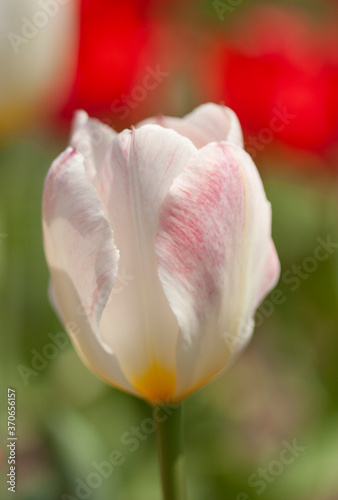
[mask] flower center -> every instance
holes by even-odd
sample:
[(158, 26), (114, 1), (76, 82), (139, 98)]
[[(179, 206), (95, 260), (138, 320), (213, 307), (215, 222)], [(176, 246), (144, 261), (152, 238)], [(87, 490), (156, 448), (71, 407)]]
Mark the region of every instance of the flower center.
[(134, 387), (138, 390), (141, 395), (152, 403), (156, 404), (160, 402), (168, 403), (172, 399), (176, 384), (176, 374), (172, 371), (166, 369), (155, 361), (142, 375), (134, 379), (133, 382)]

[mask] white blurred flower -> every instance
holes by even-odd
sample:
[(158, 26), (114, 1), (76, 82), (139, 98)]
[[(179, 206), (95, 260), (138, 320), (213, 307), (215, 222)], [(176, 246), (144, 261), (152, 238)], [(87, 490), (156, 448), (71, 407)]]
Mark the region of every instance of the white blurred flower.
[(1, 69), (0, 90), (0, 133), (4, 133), (21, 126), (31, 121), (54, 111), (62, 104), (74, 75), (78, 37), (78, 6), (76, 0), (20, 0), (20, 2), (11, 0), (1, 0), (0, 5), (0, 65)]

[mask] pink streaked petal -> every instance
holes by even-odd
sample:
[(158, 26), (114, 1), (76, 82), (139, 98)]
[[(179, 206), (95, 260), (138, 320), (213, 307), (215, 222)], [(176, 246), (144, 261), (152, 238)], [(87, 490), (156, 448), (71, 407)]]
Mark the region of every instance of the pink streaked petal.
[(145, 373), (148, 368), (155, 364), (168, 370), (175, 370), (175, 351), (178, 332), (177, 321), (170, 308), (159, 281), (155, 248), (155, 237), (161, 206), (174, 179), (182, 170), (196, 149), (190, 141), (171, 130), (164, 129), (156, 125), (147, 125), (133, 131), (126, 130), (117, 136), (114, 140), (102, 173), (99, 191), (105, 208), (105, 212), (114, 230), (114, 238), (120, 253), (119, 267), (132, 279), (123, 284), (119, 282), (114, 289), (102, 318), (102, 332), (104, 341), (116, 352), (122, 367), (131, 381)]
[(78, 151), (83, 155), (85, 168), (90, 181), (96, 186), (98, 177), (103, 166), (104, 159), (112, 140), (116, 136), (116, 132), (108, 126), (96, 119), (90, 118), (86, 112), (82, 110), (78, 110), (75, 114), (73, 122), (70, 142), (70, 146)]
[(236, 114), (229, 108), (224, 106), (211, 103), (207, 103), (198, 107), (192, 112), (181, 119), (174, 117), (157, 116), (143, 121), (137, 126), (151, 123), (155, 123), (163, 127), (170, 128), (187, 137), (194, 143), (196, 147), (200, 148), (212, 142), (221, 141), (229, 141), (243, 148), (243, 138), (240, 124)]
[(52, 296), (58, 313), (61, 317), (77, 349), (86, 363), (100, 376), (112, 384), (132, 392), (132, 388), (125, 378), (114, 354), (100, 339), (99, 330), (100, 319), (117, 275), (118, 252), (114, 243), (112, 230), (102, 211), (101, 203), (93, 186), (86, 175), (83, 155), (69, 148), (54, 161), (45, 180), (42, 207), (43, 229), (45, 252), (52, 279)]
[(159, 263), (159, 275), (166, 295), (179, 323), (180, 331), (177, 348), (177, 369), (179, 384), (175, 393), (178, 399), (195, 388), (198, 384), (202, 385), (219, 373), (239, 349), (237, 344), (244, 345), (250, 336), (252, 329), (252, 317), (264, 274), (264, 267), (270, 247), (270, 210), (259, 175), (250, 157), (240, 148), (230, 143), (213, 143), (203, 148), (196, 153), (184, 170), (174, 181), (163, 204), (156, 244), (156, 251)]

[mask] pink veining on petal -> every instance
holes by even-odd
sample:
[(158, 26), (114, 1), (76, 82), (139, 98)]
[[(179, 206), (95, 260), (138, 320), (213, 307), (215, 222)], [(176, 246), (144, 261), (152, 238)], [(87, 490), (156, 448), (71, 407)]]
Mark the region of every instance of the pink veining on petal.
[[(244, 194), (241, 180), (232, 158), (223, 147), (219, 146), (221, 150), (220, 157), (224, 163), (225, 168), (212, 162), (208, 164), (201, 163), (198, 167), (189, 168), (174, 182), (163, 207), (160, 219), (160, 228), (157, 239), (159, 264), (189, 287), (189, 293), (194, 295), (195, 312), (199, 317), (205, 313), (205, 305), (210, 303), (212, 297), (219, 292), (223, 285), (224, 269), (225, 264), (231, 265), (231, 261), (228, 257), (225, 244), (228, 229), (226, 225), (230, 222), (226, 214), (230, 206), (233, 210), (230, 220), (238, 216), (237, 232), (239, 238), (243, 230), (244, 221), (240, 217)], [(226, 188), (230, 177), (236, 186), (230, 193)]]

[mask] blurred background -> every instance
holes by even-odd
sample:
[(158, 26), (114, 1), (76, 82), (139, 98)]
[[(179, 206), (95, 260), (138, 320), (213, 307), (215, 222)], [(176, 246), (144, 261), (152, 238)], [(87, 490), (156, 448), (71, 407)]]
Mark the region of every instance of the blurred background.
[[(196, 500), (338, 500), (338, 232), (337, 228), (338, 92), (338, 2), (334, 0), (262, 1), (248, 0), (132, 0), (125, 2), (110, 0), (0, 0), (0, 322), (0, 373), (1, 499), (13, 498), (7, 490), (7, 386), (17, 390), (17, 500), (134, 499), (159, 500), (160, 494), (154, 433), (146, 434), (134, 452), (121, 442), (121, 436), (150, 415), (146, 404), (109, 387), (92, 375), (81, 363), (50, 306), (47, 298), (48, 274), (42, 247), (40, 209), (43, 181), (52, 160), (66, 147), (73, 110), (82, 108), (119, 130), (153, 114), (183, 115), (207, 100), (228, 105), (237, 113), (243, 126), (246, 148), (258, 166), (273, 209), (273, 235), (282, 265), (281, 281), (257, 313), (257, 327), (251, 344), (226, 374), (187, 400), (185, 406), (189, 498)], [(120, 450), (126, 461), (107, 477), (93, 477), (94, 463), (106, 462), (113, 450)], [(281, 452), (289, 447), (289, 463), (281, 463)]]

